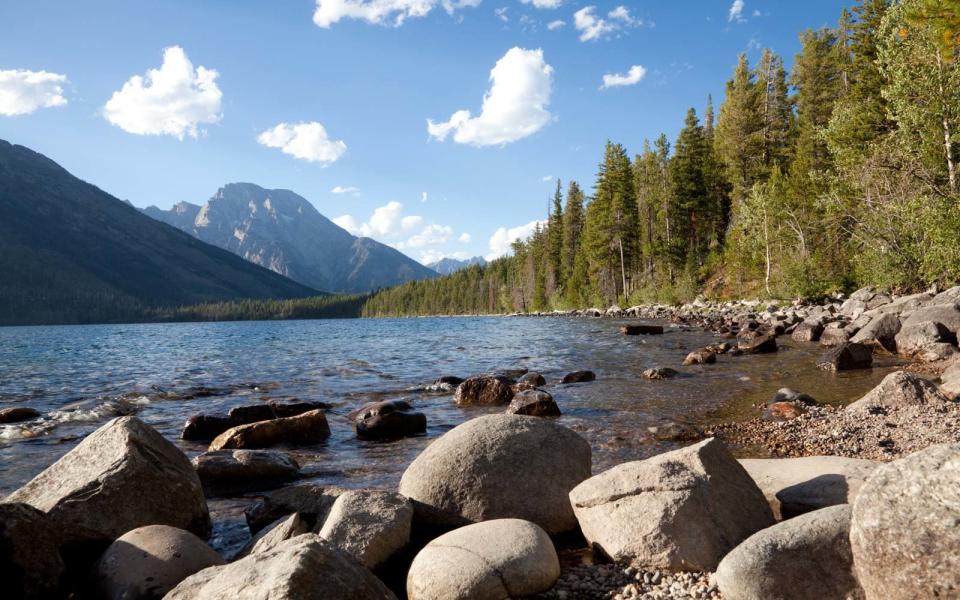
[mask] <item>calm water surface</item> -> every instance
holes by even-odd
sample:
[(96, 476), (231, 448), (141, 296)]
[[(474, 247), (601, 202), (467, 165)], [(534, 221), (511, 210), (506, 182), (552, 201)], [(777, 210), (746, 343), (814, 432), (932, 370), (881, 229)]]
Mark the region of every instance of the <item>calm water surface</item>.
[[(333, 404), (328, 416), (333, 435), (324, 445), (294, 450), (308, 480), (351, 487), (394, 487), (407, 464), (433, 439), (467, 419), (499, 409), (455, 407), (451, 396), (412, 391), (444, 374), (464, 376), (499, 369), (523, 367), (543, 373), (564, 415), (558, 421), (584, 434), (594, 449), (594, 472), (624, 461), (648, 456), (671, 448), (670, 444), (651, 441), (646, 429), (667, 419), (703, 423), (722, 418), (756, 416), (757, 408), (781, 386), (794, 387), (826, 402), (843, 403), (859, 397), (890, 370), (882, 367), (838, 376), (812, 368), (820, 349), (815, 345), (790, 346), (790, 339), (781, 338), (782, 350), (778, 354), (747, 357), (721, 357), (715, 366), (678, 367), (688, 351), (717, 340), (711, 333), (672, 327), (662, 336), (622, 336), (618, 330), (620, 321), (604, 319), (469, 317), (441, 318), (114, 325), (0, 328), (0, 406), (29, 405), (46, 414), (40, 421), (0, 427), (0, 494), (22, 485), (78, 443), (81, 438), (116, 415), (137, 414), (192, 456), (204, 450), (204, 445), (177, 440), (185, 418), (196, 413), (225, 413), (233, 406), (283, 398), (319, 400)], [(387, 443), (358, 441), (345, 414), (367, 401), (404, 398), (428, 416), (428, 436)], [(672, 380), (650, 382), (639, 379), (643, 370), (656, 365), (677, 367), (685, 374)], [(563, 386), (556, 383), (565, 372), (586, 368), (598, 373), (596, 382)], [(199, 387), (211, 388), (205, 397), (174, 399)]]

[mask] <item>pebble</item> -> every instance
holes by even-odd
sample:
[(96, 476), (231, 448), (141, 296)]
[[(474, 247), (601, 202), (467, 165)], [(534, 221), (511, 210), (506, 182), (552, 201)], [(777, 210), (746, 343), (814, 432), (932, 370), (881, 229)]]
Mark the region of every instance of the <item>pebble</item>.
[(722, 598), (717, 587), (709, 582), (710, 574), (699, 572), (671, 572), (659, 570), (651, 571), (625, 564), (609, 564), (593, 565), (585, 564), (572, 567), (565, 571), (552, 589), (533, 597), (538, 600), (557, 599), (611, 600), (662, 600), (685, 599), (718, 600)]

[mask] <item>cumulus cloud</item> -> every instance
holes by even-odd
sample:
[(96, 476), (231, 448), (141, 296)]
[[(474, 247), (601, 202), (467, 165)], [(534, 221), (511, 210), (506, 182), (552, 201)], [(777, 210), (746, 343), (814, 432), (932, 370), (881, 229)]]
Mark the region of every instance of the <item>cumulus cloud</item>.
[(552, 116), (547, 109), (551, 95), (553, 68), (545, 63), (542, 49), (530, 50), (513, 47), (491, 69), (489, 80), (491, 85), (484, 97), (480, 114), (474, 118), (468, 110), (458, 110), (445, 122), (427, 121), (428, 133), (433, 138), (443, 142), (452, 133), (454, 142), (478, 146), (501, 145), (516, 141), (537, 132), (551, 120)]
[(472, 238), (471, 234), (467, 232), (463, 232), (458, 238), (458, 242), (459, 241), (463, 243), (468, 243), (470, 242)]
[(600, 89), (605, 89), (613, 87), (618, 87), (631, 86), (639, 83), (646, 74), (646, 69), (640, 65), (632, 65), (626, 74), (604, 74), (602, 78), (603, 82)]
[(428, 199), (428, 193), (424, 191), (421, 195), (421, 203), (426, 203)]
[(728, 22), (737, 21), (735, 22), (741, 23), (746, 20), (743, 14), (745, 6), (744, 0), (734, 0), (729, 9), (728, 16)]
[(574, 26), (580, 33), (579, 39), (584, 42), (599, 40), (626, 27), (632, 27), (641, 25), (642, 21), (633, 17), (625, 6), (619, 5), (607, 13), (606, 19), (596, 15), (596, 7), (591, 5), (574, 12)]
[(222, 94), (216, 83), (217, 71), (200, 66), (195, 69), (183, 49), (176, 45), (164, 50), (161, 68), (148, 70), (144, 76), (134, 75), (119, 90), (115, 92), (103, 108), (103, 114), (109, 122), (130, 133), (141, 135), (170, 135), (182, 140), (185, 134), (195, 138), (200, 134), (199, 125), (217, 123), (221, 118)]
[(342, 140), (334, 140), (330, 139), (325, 128), (319, 122), (303, 122), (294, 124), (282, 123), (261, 133), (257, 138), (259, 144), (273, 148), (279, 148), (283, 153), (305, 161), (321, 163), (325, 166), (331, 164), (337, 160), (346, 152), (347, 146)]
[(492, 260), (509, 254), (512, 250), (511, 246), (514, 241), (527, 239), (539, 225), (541, 227), (545, 225), (546, 221), (535, 220), (526, 224), (511, 228), (501, 227), (496, 230), (489, 240), (489, 246), (490, 252), (486, 257), (487, 260)]
[(561, 20), (554, 20), (547, 24), (547, 29), (551, 31), (555, 31), (561, 29), (566, 25), (565, 21)]
[(362, 20), (372, 24), (400, 27), (408, 18), (420, 18), (426, 16), (437, 4), (441, 4), (445, 11), (451, 15), (458, 9), (480, 6), (481, 0), (317, 0), (313, 18), (314, 23), (321, 28), (327, 28), (343, 19)]
[(423, 223), (423, 218), (419, 216), (403, 216), (403, 203), (392, 201), (384, 205), (376, 208), (366, 222), (360, 223), (351, 215), (343, 215), (332, 220), (332, 221), (352, 234), (363, 237), (390, 238), (409, 233)]
[(453, 234), (453, 229), (448, 226), (432, 224), (426, 226), (419, 232), (413, 235), (408, 239), (397, 244), (398, 249), (422, 248), (426, 246), (434, 246), (444, 244), (449, 241)]
[(46, 108), (62, 106), (68, 103), (63, 94), (62, 84), (68, 80), (65, 75), (41, 71), (17, 70), (0, 70), (0, 115), (11, 116), (29, 114), (41, 108)]
[(532, 5), (539, 9), (555, 9), (559, 7), (563, 4), (563, 0), (520, 0), (524, 4)]
[(356, 187), (350, 186), (341, 186), (339, 185), (334, 187), (331, 191), (331, 193), (340, 195), (344, 194), (355, 195), (359, 195), (360, 189)]
[(468, 253), (462, 251), (452, 252), (445, 252), (435, 249), (429, 249), (421, 252), (420, 262), (425, 265), (432, 264), (437, 262), (445, 258), (451, 258), (459, 260), (464, 260), (470, 257)]
[(541, 179), (542, 182), (547, 182), (552, 181), (553, 177), (552, 175), (544, 175)]

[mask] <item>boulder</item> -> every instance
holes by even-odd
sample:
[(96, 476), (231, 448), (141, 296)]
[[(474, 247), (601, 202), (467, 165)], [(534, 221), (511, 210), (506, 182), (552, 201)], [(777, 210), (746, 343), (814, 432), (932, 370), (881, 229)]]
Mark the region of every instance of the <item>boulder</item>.
[(711, 438), (697, 444), (640, 461), (624, 463), (591, 478), (577, 486), (569, 495), (583, 534), (592, 547), (613, 560), (631, 561), (646, 567), (679, 570), (713, 571), (722, 557), (743, 540), (774, 522), (773, 514), (763, 494), (744, 469), (719, 440)]
[(64, 570), (64, 564), (59, 553), (59, 533), (44, 513), (25, 503), (0, 503), (0, 573), (3, 577), (4, 596), (16, 600), (39, 599), (56, 597), (61, 590), (61, 580)]
[(821, 345), (830, 347), (840, 345), (847, 342), (850, 338), (852, 334), (848, 330), (841, 327), (826, 327), (822, 333), (819, 341)]
[(228, 417), (198, 414), (188, 418), (181, 432), (180, 438), (189, 441), (208, 441), (212, 440), (224, 432), (237, 425)]
[(318, 534), (355, 558), (367, 568), (374, 569), (409, 543), (414, 510), (411, 501), (398, 493), (372, 490), (356, 490), (342, 493), (334, 503)]
[(563, 377), (561, 382), (565, 384), (586, 382), (590, 382), (596, 380), (596, 376), (594, 372), (587, 370), (583, 370), (579, 371), (575, 371), (567, 374)]
[(858, 343), (870, 346), (875, 350), (891, 352), (896, 351), (895, 337), (901, 328), (901, 322), (897, 315), (887, 313), (873, 318), (849, 340), (853, 343)]
[(264, 450), (221, 450), (200, 454), (191, 461), (207, 494), (212, 495), (233, 494), (274, 488), (295, 478), (300, 470), (299, 464), (288, 454), (284, 452)]
[(0, 424), (4, 424), (15, 423), (30, 420), (41, 416), (40, 412), (32, 408), (26, 407), (11, 407), (0, 409)]
[(337, 497), (346, 490), (335, 486), (322, 486), (314, 484), (301, 484), (287, 487), (264, 494), (262, 499), (245, 510), (245, 518), (251, 533), (255, 534), (267, 526), (293, 513), (299, 513), (310, 530), (316, 525), (322, 525)]
[(591, 451), (589, 443), (576, 433), (547, 419), (505, 414), (478, 417), (454, 428), (429, 445), (411, 464), (402, 475), (399, 492), (431, 509), (427, 520), (439, 525), (452, 525), (502, 518), (521, 518), (535, 522), (552, 534), (576, 528), (576, 521), (568, 497), (569, 490), (591, 475)]
[(941, 374), (940, 379), (941, 383), (940, 388), (945, 395), (950, 398), (956, 398), (960, 397), (960, 358), (953, 361), (949, 367)]
[(741, 340), (738, 344), (738, 348), (745, 353), (750, 354), (771, 353), (776, 352), (778, 348), (775, 335), (761, 335), (748, 340)]
[(792, 339), (798, 342), (814, 342), (819, 341), (824, 329), (821, 323), (817, 322), (800, 322), (794, 329), (791, 335)]
[(88, 436), (73, 449), (4, 501), (28, 504), (46, 513), (66, 540), (73, 542), (111, 542), (128, 531), (148, 524), (163, 524), (181, 528), (205, 537), (209, 531), (210, 521), (201, 483), (188, 458), (177, 448), (156, 431), (135, 417), (114, 418)]
[(799, 417), (806, 413), (807, 411), (803, 404), (796, 402), (782, 401), (768, 404), (764, 409), (761, 418), (766, 421), (782, 421), (791, 420)]
[(228, 449), (249, 449), (266, 448), (282, 444), (298, 446), (319, 444), (331, 435), (324, 411), (314, 410), (295, 416), (256, 422), (231, 428), (221, 434), (210, 443), (209, 451)]
[(296, 416), (308, 412), (316, 410), (325, 410), (330, 408), (329, 404), (321, 402), (308, 402), (304, 401), (288, 402), (280, 402), (274, 401), (269, 403), (238, 406), (229, 410), (228, 415), (235, 425), (246, 424), (266, 420)]
[(206, 568), (224, 564), (223, 558), (204, 542), (188, 531), (163, 525), (148, 525), (126, 533), (111, 544), (100, 558), (96, 574), (98, 597), (107, 600), (158, 600), (189, 576)]
[(653, 438), (659, 441), (690, 442), (698, 441), (704, 439), (705, 435), (700, 429), (693, 425), (674, 421), (666, 421), (658, 425), (648, 427), (647, 431), (651, 434)]
[(780, 388), (776, 393), (770, 403), (785, 402), (794, 402), (809, 406), (816, 405), (817, 401), (807, 394), (799, 392), (790, 388)]
[(717, 362), (716, 354), (712, 352), (704, 350), (696, 350), (689, 353), (684, 360), (682, 364), (686, 366), (697, 364), (713, 364)]
[(960, 331), (960, 303), (953, 302), (944, 304), (933, 304), (924, 306), (913, 311), (903, 322), (903, 326), (906, 327), (927, 321), (931, 321), (940, 323), (956, 337)]
[(455, 402), (458, 406), (481, 405), (504, 405), (509, 403), (513, 395), (510, 380), (503, 376), (484, 375), (471, 377), (463, 381), (457, 388), (455, 394)]
[(743, 459), (739, 461), (767, 498), (775, 515), (788, 518), (830, 506), (853, 503), (863, 484), (879, 463), (867, 460), (835, 456), (811, 456), (809, 457), (758, 459)]
[(621, 333), (628, 335), (661, 335), (664, 331), (663, 327), (659, 325), (639, 324), (635, 324), (631, 325), (625, 325), (620, 328)]
[(818, 368), (835, 372), (839, 371), (868, 368), (872, 367), (872, 351), (870, 347), (863, 344), (845, 342), (829, 350), (819, 357), (816, 364)]
[(543, 375), (537, 372), (529, 372), (518, 378), (518, 383), (523, 384), (531, 385), (535, 387), (546, 385), (546, 380)]
[(863, 598), (863, 593), (853, 573), (853, 561), (849, 538), (851, 508), (847, 504), (818, 510), (780, 523), (756, 533), (732, 550), (719, 564), (716, 574), (716, 581), (724, 600), (850, 600)]
[(673, 377), (679, 373), (672, 368), (666, 367), (652, 367), (654, 368), (647, 369), (641, 373), (641, 378), (648, 380), (661, 380)]
[(206, 569), (187, 578), (165, 596), (165, 600), (236, 599), (305, 600), (395, 600), (395, 596), (370, 572), (348, 555), (316, 535), (307, 533), (287, 540), (268, 551), (252, 554), (231, 564)]
[(388, 440), (419, 435), (426, 433), (427, 421), (426, 416), (419, 412), (413, 412), (410, 404), (402, 400), (367, 403), (347, 416), (353, 420), (355, 432), (358, 438), (370, 440)]
[(560, 566), (557, 554), (549, 535), (534, 523), (517, 519), (497, 519), (463, 527), (436, 538), (420, 551), (414, 559), (407, 576), (407, 595), (410, 600), (498, 600), (528, 596), (549, 590), (560, 576)]
[(241, 558), (253, 553), (265, 552), (272, 549), (285, 540), (311, 531), (298, 512), (278, 520), (256, 533), (244, 547), (231, 557), (231, 561)]
[(913, 357), (923, 352), (935, 344), (956, 342), (956, 338), (943, 324), (932, 321), (915, 322), (901, 329), (895, 339), (896, 348), (899, 354), (909, 357)]
[(960, 590), (960, 461), (960, 444), (933, 446), (896, 461), (878, 467), (864, 485), (853, 505), (850, 537), (857, 576), (869, 600), (902, 600), (922, 598), (955, 598)]
[(937, 388), (934, 384), (919, 376), (903, 371), (898, 371), (888, 375), (874, 388), (863, 397), (847, 406), (847, 410), (867, 410), (871, 407), (900, 407), (943, 403), (949, 401)]
[(512, 400), (506, 411), (508, 413), (513, 414), (535, 416), (560, 416), (561, 412), (558, 406), (551, 395), (543, 390), (535, 389), (529, 389), (520, 392), (515, 395)]

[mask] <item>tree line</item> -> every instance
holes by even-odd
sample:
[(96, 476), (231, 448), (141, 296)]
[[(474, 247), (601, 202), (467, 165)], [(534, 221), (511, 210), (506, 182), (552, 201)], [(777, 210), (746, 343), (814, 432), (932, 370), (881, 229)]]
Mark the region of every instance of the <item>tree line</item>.
[(578, 182), (557, 183), (550, 214), (528, 239), (514, 242), (512, 255), (438, 279), (412, 282), (374, 294), (362, 307), (363, 315), (500, 313), (685, 300), (702, 293), (713, 296), (809, 297), (868, 284), (903, 290), (960, 280), (960, 132), (960, 0), (864, 0), (841, 12), (836, 27), (801, 32), (801, 49), (788, 73), (782, 57), (765, 48), (754, 65), (741, 53), (716, 113), (709, 95), (701, 115), (691, 107), (674, 142), (665, 135), (643, 141), (640, 152), (631, 156), (624, 145), (608, 141), (589, 198)]

